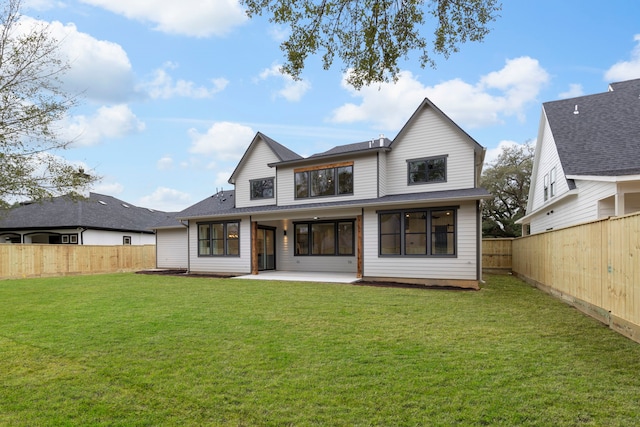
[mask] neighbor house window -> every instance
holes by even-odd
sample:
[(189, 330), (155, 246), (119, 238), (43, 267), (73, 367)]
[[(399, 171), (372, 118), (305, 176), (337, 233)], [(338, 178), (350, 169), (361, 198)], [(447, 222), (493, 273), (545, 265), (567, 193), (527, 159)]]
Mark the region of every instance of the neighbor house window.
[(257, 199), (274, 198), (274, 178), (265, 178), (263, 179), (250, 180), (250, 197), (252, 200)]
[(547, 201), (549, 197), (549, 174), (545, 174), (544, 176), (543, 189), (544, 201)]
[(198, 223), (198, 256), (239, 256), (239, 221), (225, 221), (221, 222)]
[(78, 242), (77, 238), (78, 238), (77, 234), (64, 234), (60, 236), (60, 238), (59, 243), (66, 244), (77, 244)]
[(550, 172), (549, 179), (550, 183), (549, 188), (550, 197), (554, 197), (556, 192), (556, 167), (552, 168)]
[(434, 157), (408, 160), (408, 184), (416, 184), (440, 182), (446, 182), (446, 162), (447, 156)]
[(334, 164), (308, 168), (302, 168), (294, 170), (295, 182), (295, 198), (302, 198), (353, 194), (353, 162), (346, 162), (344, 163)]
[(123, 245), (131, 245), (131, 236), (123, 236)]
[(295, 234), (295, 255), (354, 255), (354, 223), (351, 219), (344, 221), (299, 222), (294, 224)]
[(432, 209), (418, 209), (382, 212), (379, 213), (379, 255), (418, 256), (456, 255), (456, 208), (434, 208)]

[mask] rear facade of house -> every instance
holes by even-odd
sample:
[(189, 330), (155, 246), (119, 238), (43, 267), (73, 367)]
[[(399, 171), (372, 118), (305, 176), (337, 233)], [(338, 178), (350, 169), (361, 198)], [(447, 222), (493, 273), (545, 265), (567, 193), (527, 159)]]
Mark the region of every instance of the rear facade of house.
[(226, 274), (257, 274), (270, 270), (352, 273), (357, 278), (476, 288), (481, 278), (481, 219), (480, 200), (489, 196), (478, 184), (485, 150), (426, 98), (393, 140), (381, 136), (373, 140), (340, 146), (305, 159), (260, 132), (256, 135), (229, 180), (235, 189), (220, 192), (182, 211), (176, 216), (188, 227), (187, 238), (188, 268), (191, 273)]

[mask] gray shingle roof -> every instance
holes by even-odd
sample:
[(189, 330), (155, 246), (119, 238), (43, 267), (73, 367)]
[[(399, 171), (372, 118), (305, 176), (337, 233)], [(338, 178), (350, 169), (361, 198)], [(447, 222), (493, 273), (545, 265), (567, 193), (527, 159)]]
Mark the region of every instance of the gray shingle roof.
[(556, 144), (565, 175), (582, 175), (615, 176), (640, 174), (640, 79), (611, 83), (609, 92), (544, 103), (543, 107)]
[(300, 159), (304, 158), (286, 147), (258, 131), (258, 133), (264, 141), (271, 149), (281, 161), (287, 161)]
[[(376, 198), (327, 202), (318, 202), (299, 205), (288, 205), (278, 206), (274, 205), (238, 208), (234, 208), (232, 200), (221, 201), (216, 195), (210, 197), (180, 212), (176, 216), (181, 219), (208, 217), (234, 216), (279, 211), (300, 211), (327, 208), (333, 208), (359, 206), (394, 206), (398, 203), (425, 202), (445, 201), (450, 200), (453, 204), (460, 200), (478, 200), (492, 196), (484, 188), (469, 188), (465, 189), (390, 195)], [(224, 191), (225, 195), (232, 192)]]
[(130, 231), (151, 233), (150, 228), (153, 224), (173, 214), (135, 206), (110, 196), (94, 193), (90, 193), (89, 197), (75, 200), (67, 196), (62, 196), (40, 202), (25, 204), (11, 209), (0, 215), (0, 230), (67, 228), (75, 228), (80, 227), (97, 229)]
[[(324, 152), (314, 154), (309, 157), (320, 157), (344, 154), (347, 153), (352, 153), (360, 151), (368, 151), (374, 148), (381, 148), (380, 143), (380, 138), (378, 138), (373, 140), (361, 142), (342, 145), (336, 146)], [(383, 138), (383, 143), (382, 148), (388, 148), (391, 144), (391, 140), (387, 138)]]

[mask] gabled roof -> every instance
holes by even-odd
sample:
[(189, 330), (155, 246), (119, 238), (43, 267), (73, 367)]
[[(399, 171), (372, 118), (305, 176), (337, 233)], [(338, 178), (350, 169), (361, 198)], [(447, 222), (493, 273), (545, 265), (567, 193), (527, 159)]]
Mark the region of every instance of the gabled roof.
[(640, 174), (640, 78), (611, 84), (608, 92), (543, 103), (543, 109), (555, 142), (565, 175), (615, 176)]
[[(322, 157), (352, 153), (363, 151), (369, 151), (375, 148), (388, 148), (391, 144), (391, 140), (382, 136), (379, 138), (362, 142), (348, 144), (336, 146), (324, 152), (313, 154), (310, 158)], [(382, 145), (380, 144), (380, 140), (382, 140)]]
[(183, 219), (194, 217), (201, 217), (207, 215), (214, 215), (220, 212), (227, 212), (233, 210), (235, 206), (234, 200), (235, 192), (234, 190), (223, 190), (191, 206), (176, 214), (174, 218)]
[(260, 132), (258, 132), (254, 137), (252, 141), (235, 168), (228, 181), (230, 184), (234, 184), (236, 175), (248, 157), (249, 154), (258, 142), (260, 139), (264, 142), (281, 162), (303, 159), (303, 157)]
[(0, 214), (0, 229), (5, 230), (33, 229), (74, 228), (78, 227), (96, 229), (130, 231), (150, 233), (150, 226), (169, 215), (165, 212), (139, 207), (107, 195), (90, 193), (89, 197), (75, 200), (68, 196), (62, 196), (51, 199), (33, 203), (25, 203)]

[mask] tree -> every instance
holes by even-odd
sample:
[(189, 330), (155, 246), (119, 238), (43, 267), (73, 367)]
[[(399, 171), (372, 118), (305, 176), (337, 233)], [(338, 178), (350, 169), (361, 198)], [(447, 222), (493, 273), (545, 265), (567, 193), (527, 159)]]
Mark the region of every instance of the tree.
[[(270, 15), (269, 22), (288, 25), (291, 31), (288, 38), (280, 45), (287, 59), (281, 70), (298, 80), (308, 57), (321, 51), (324, 69), (329, 69), (337, 55), (344, 64), (343, 71), (349, 71), (347, 81), (357, 89), (369, 84), (396, 81), (400, 72), (399, 61), (408, 58), (410, 53), (414, 51), (420, 55), (420, 66), (435, 66), (434, 54), (440, 54), (447, 58), (459, 49), (459, 45), (469, 41), (482, 41), (489, 32), (488, 24), (497, 18), (502, 5), (496, 0), (366, 0), (362, 2), (355, 0), (240, 0), (246, 7), (250, 17), (263, 14)], [(432, 45), (421, 33), (427, 24), (434, 27)]]
[(97, 178), (70, 164), (54, 153), (67, 147), (73, 142), (60, 137), (60, 129), (56, 126), (70, 108), (76, 105), (77, 98), (62, 91), (61, 76), (69, 69), (69, 65), (61, 58), (59, 42), (51, 36), (46, 25), (28, 25), (20, 19), (21, 0), (6, 0), (0, 13), (0, 200), (28, 197), (35, 200), (57, 195), (81, 191)]
[(520, 237), (522, 228), (514, 222), (524, 216), (528, 198), (531, 172), (533, 167), (534, 148), (529, 142), (522, 145), (503, 147), (502, 152), (494, 162), (483, 170), (481, 181), (481, 186), (487, 189), (494, 198), (483, 201), (483, 237)]

